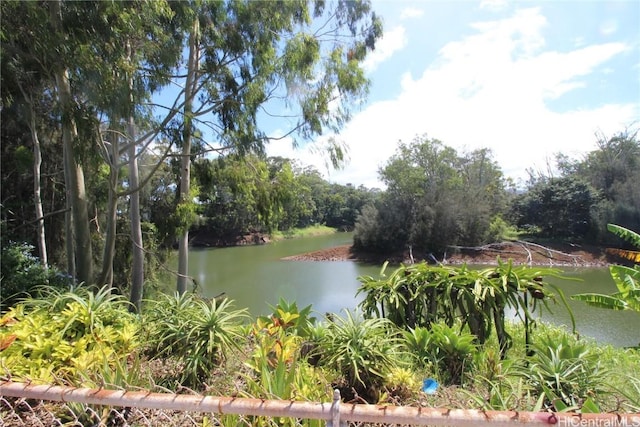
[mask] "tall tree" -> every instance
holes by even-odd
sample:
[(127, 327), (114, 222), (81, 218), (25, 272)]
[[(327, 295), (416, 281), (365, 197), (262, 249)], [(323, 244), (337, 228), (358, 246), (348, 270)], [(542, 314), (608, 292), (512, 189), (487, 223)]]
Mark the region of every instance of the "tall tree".
[(42, 162), (42, 153), (39, 129), (41, 127), (37, 109), (42, 103), (40, 98), (49, 98), (44, 95), (44, 88), (50, 83), (40, 70), (40, 66), (32, 59), (20, 54), (18, 47), (14, 45), (9, 47), (9, 53), (3, 48), (2, 61), (2, 74), (3, 84), (2, 102), (3, 106), (18, 105), (17, 111), (19, 116), (24, 116), (30, 134), (33, 156), (33, 197), (35, 208), (36, 240), (40, 261), (45, 268), (48, 266), (48, 254), (46, 241), (44, 211), (42, 200), (41, 170)]
[(462, 197), (459, 204), (463, 207), (460, 211), (460, 223), (462, 234), (461, 239), (469, 245), (477, 245), (485, 242), (488, 237), (490, 223), (496, 216), (506, 212), (507, 202), (507, 197), (505, 189), (506, 183), (502, 172), (497, 162), (493, 160), (491, 150), (483, 148), (462, 155), (458, 166), (459, 174), (462, 180)]
[[(72, 215), (71, 219), (73, 238), (67, 237), (68, 241), (74, 241), (73, 254), (75, 262), (77, 281), (93, 285), (93, 261), (88, 209), (89, 202), (85, 186), (84, 167), (78, 159), (76, 146), (78, 137), (78, 132), (74, 112), (76, 108), (76, 103), (73, 95), (69, 78), (70, 73), (68, 64), (62, 61), (52, 61), (52, 67), (58, 98), (62, 112), (62, 133), (65, 179)], [(68, 29), (63, 27), (62, 0), (56, 0), (49, 3), (51, 29), (60, 42), (59, 48), (68, 49), (72, 42), (67, 34)], [(59, 58), (67, 58), (67, 54), (73, 54), (73, 50), (69, 49), (65, 52), (59, 52)], [(80, 25), (76, 20), (75, 25)]]
[(556, 162), (563, 178), (572, 178), (580, 180), (590, 185), (601, 197), (597, 206), (593, 206), (594, 213), (593, 217), (594, 223), (593, 237), (600, 242), (609, 244), (613, 243), (612, 236), (607, 230), (607, 224), (614, 223), (630, 229), (640, 228), (640, 188), (637, 184), (640, 179), (640, 141), (638, 137), (638, 131), (631, 128), (627, 128), (608, 137), (601, 133), (596, 134), (597, 149), (590, 152), (581, 159), (572, 159), (565, 155), (560, 153), (556, 155)]
[[(102, 39), (107, 48), (95, 48), (100, 54), (91, 70), (102, 77), (90, 83), (91, 100), (109, 117), (111, 127), (108, 144), (102, 144), (105, 160), (110, 169), (109, 200), (106, 211), (107, 227), (100, 284), (112, 285), (115, 250), (118, 199), (127, 196), (129, 204), (129, 220), (131, 255), (130, 299), (134, 308), (139, 309), (142, 297), (144, 278), (144, 253), (140, 207), (140, 191), (145, 182), (139, 179), (138, 159), (162, 128), (177, 112), (171, 111), (159, 124), (150, 119), (148, 104), (153, 92), (169, 82), (169, 71), (179, 61), (180, 39), (177, 26), (171, 23), (174, 14), (168, 3), (160, 1), (127, 2), (105, 3), (100, 13), (108, 18), (111, 30)], [(125, 189), (120, 184), (120, 168), (126, 165), (128, 173)], [(163, 158), (159, 158), (154, 170), (161, 166)], [(139, 132), (142, 128), (148, 132)]]
[(573, 237), (584, 238), (592, 231), (593, 221), (593, 211), (599, 200), (598, 192), (583, 180), (576, 176), (567, 176), (559, 178), (551, 178), (540, 180), (525, 193), (517, 197), (513, 203), (513, 210), (515, 214), (515, 221), (518, 226), (529, 225), (539, 227), (542, 235), (557, 237)]
[[(193, 19), (192, 27), (189, 33), (187, 73), (184, 95), (183, 127), (181, 161), (178, 204), (182, 206), (188, 206), (193, 203), (191, 195), (191, 151), (193, 131), (194, 131), (192, 122), (194, 113), (193, 103), (195, 94), (197, 93), (198, 77), (200, 65), (200, 27), (199, 18), (197, 14)], [(178, 243), (178, 267), (177, 290), (181, 295), (186, 291), (188, 279), (187, 271), (188, 265), (189, 224), (184, 224)]]
[(359, 218), (355, 228), (354, 243), (364, 249), (385, 250), (416, 249), (437, 253), (443, 252), (448, 245), (483, 243), (487, 240), (490, 221), (503, 210), (504, 182), (502, 174), (489, 150), (481, 149), (461, 156), (452, 148), (445, 145), (440, 141), (423, 136), (415, 138), (410, 144), (401, 143), (396, 153), (380, 171), (380, 175), (388, 187), (377, 206), (367, 208)]
[[(241, 154), (252, 151), (261, 152), (268, 138), (259, 125), (259, 112), (267, 108), (283, 108), (282, 102), (275, 105), (269, 101), (281, 100), (297, 119), (291, 127), (289, 134), (309, 139), (327, 130), (338, 131), (349, 117), (351, 102), (361, 99), (369, 87), (360, 64), (382, 33), (381, 24), (372, 10), (368, 0), (328, 2), (256, 2), (252, 1), (226, 2), (205, 1), (192, 3), (194, 8), (189, 32), (181, 144), (180, 198), (179, 203), (183, 210), (191, 202), (190, 177), (191, 150), (196, 126), (207, 126), (215, 141), (208, 149), (219, 151), (230, 150)], [(188, 256), (188, 224), (184, 225), (179, 241), (178, 293), (186, 291)]]

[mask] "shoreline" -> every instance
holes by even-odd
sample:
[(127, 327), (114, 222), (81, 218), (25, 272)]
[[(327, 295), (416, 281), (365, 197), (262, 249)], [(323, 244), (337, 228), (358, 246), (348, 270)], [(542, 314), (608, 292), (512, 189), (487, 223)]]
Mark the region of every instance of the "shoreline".
[[(566, 243), (542, 245), (530, 242), (502, 242), (476, 247), (451, 247), (438, 262), (447, 265), (478, 264), (487, 265), (497, 265), (499, 257), (503, 262), (511, 259), (514, 265), (531, 265), (551, 267), (606, 267), (614, 262), (606, 253), (604, 248), (588, 245), (578, 245)], [(281, 258), (285, 260), (298, 261), (350, 261), (381, 264), (387, 261), (394, 263), (409, 262), (410, 257), (408, 252), (389, 255), (383, 255), (357, 251), (350, 245), (343, 245), (334, 247)], [(415, 261), (420, 262), (426, 260), (428, 254), (414, 254)]]

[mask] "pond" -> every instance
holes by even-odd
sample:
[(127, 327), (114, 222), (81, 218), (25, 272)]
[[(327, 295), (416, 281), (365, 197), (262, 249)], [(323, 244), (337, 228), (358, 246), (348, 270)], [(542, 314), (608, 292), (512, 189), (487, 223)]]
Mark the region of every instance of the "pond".
[[(360, 284), (357, 278), (363, 275), (378, 276), (380, 266), (357, 263), (352, 261), (288, 261), (281, 258), (289, 256), (352, 243), (352, 233), (337, 233), (333, 235), (284, 240), (264, 245), (201, 249), (190, 249), (189, 274), (197, 281), (200, 292), (206, 297), (214, 297), (223, 293), (235, 301), (236, 308), (247, 307), (252, 315), (256, 316), (270, 313), (270, 306), (276, 305), (280, 298), (296, 302), (300, 308), (310, 304), (318, 316), (328, 312), (340, 313), (343, 309), (355, 309), (362, 298), (355, 295)], [(620, 312), (589, 307), (580, 302), (568, 301), (576, 318), (577, 330), (581, 335), (594, 338), (599, 342), (623, 346), (637, 345), (640, 340), (640, 314), (632, 312)], [(564, 269), (564, 274), (581, 281), (554, 280), (563, 290), (566, 296), (582, 292), (595, 292), (610, 293), (616, 291), (607, 269), (590, 268)], [(541, 320), (556, 324), (570, 325), (569, 315), (563, 305), (552, 306), (553, 313), (545, 312), (540, 313)]]

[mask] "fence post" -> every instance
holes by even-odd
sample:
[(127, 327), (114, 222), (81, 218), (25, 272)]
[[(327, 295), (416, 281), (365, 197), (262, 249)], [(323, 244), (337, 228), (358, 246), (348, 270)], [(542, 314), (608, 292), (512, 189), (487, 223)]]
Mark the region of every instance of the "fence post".
[(330, 411), (331, 413), (331, 420), (327, 423), (327, 427), (342, 427), (340, 421), (340, 402), (341, 398), (340, 391), (336, 388), (333, 392), (333, 400)]

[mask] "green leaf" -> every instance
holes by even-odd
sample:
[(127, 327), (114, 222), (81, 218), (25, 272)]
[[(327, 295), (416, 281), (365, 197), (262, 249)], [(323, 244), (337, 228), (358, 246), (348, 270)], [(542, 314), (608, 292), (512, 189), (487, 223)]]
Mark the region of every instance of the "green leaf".
[(557, 412), (564, 412), (568, 410), (569, 406), (565, 404), (562, 400), (558, 398), (553, 400), (553, 405), (555, 408)]
[(589, 305), (596, 307), (609, 309), (616, 310), (623, 310), (627, 309), (627, 304), (623, 301), (617, 298), (607, 295), (592, 293), (587, 293), (583, 294), (578, 294), (571, 297), (574, 300), (586, 302)]
[(640, 248), (640, 234), (637, 233), (631, 230), (621, 226), (613, 224), (608, 224), (607, 227), (608, 231), (623, 239), (638, 248)]
[(581, 410), (582, 413), (600, 413), (601, 411), (599, 407), (591, 398), (587, 398), (583, 404)]

